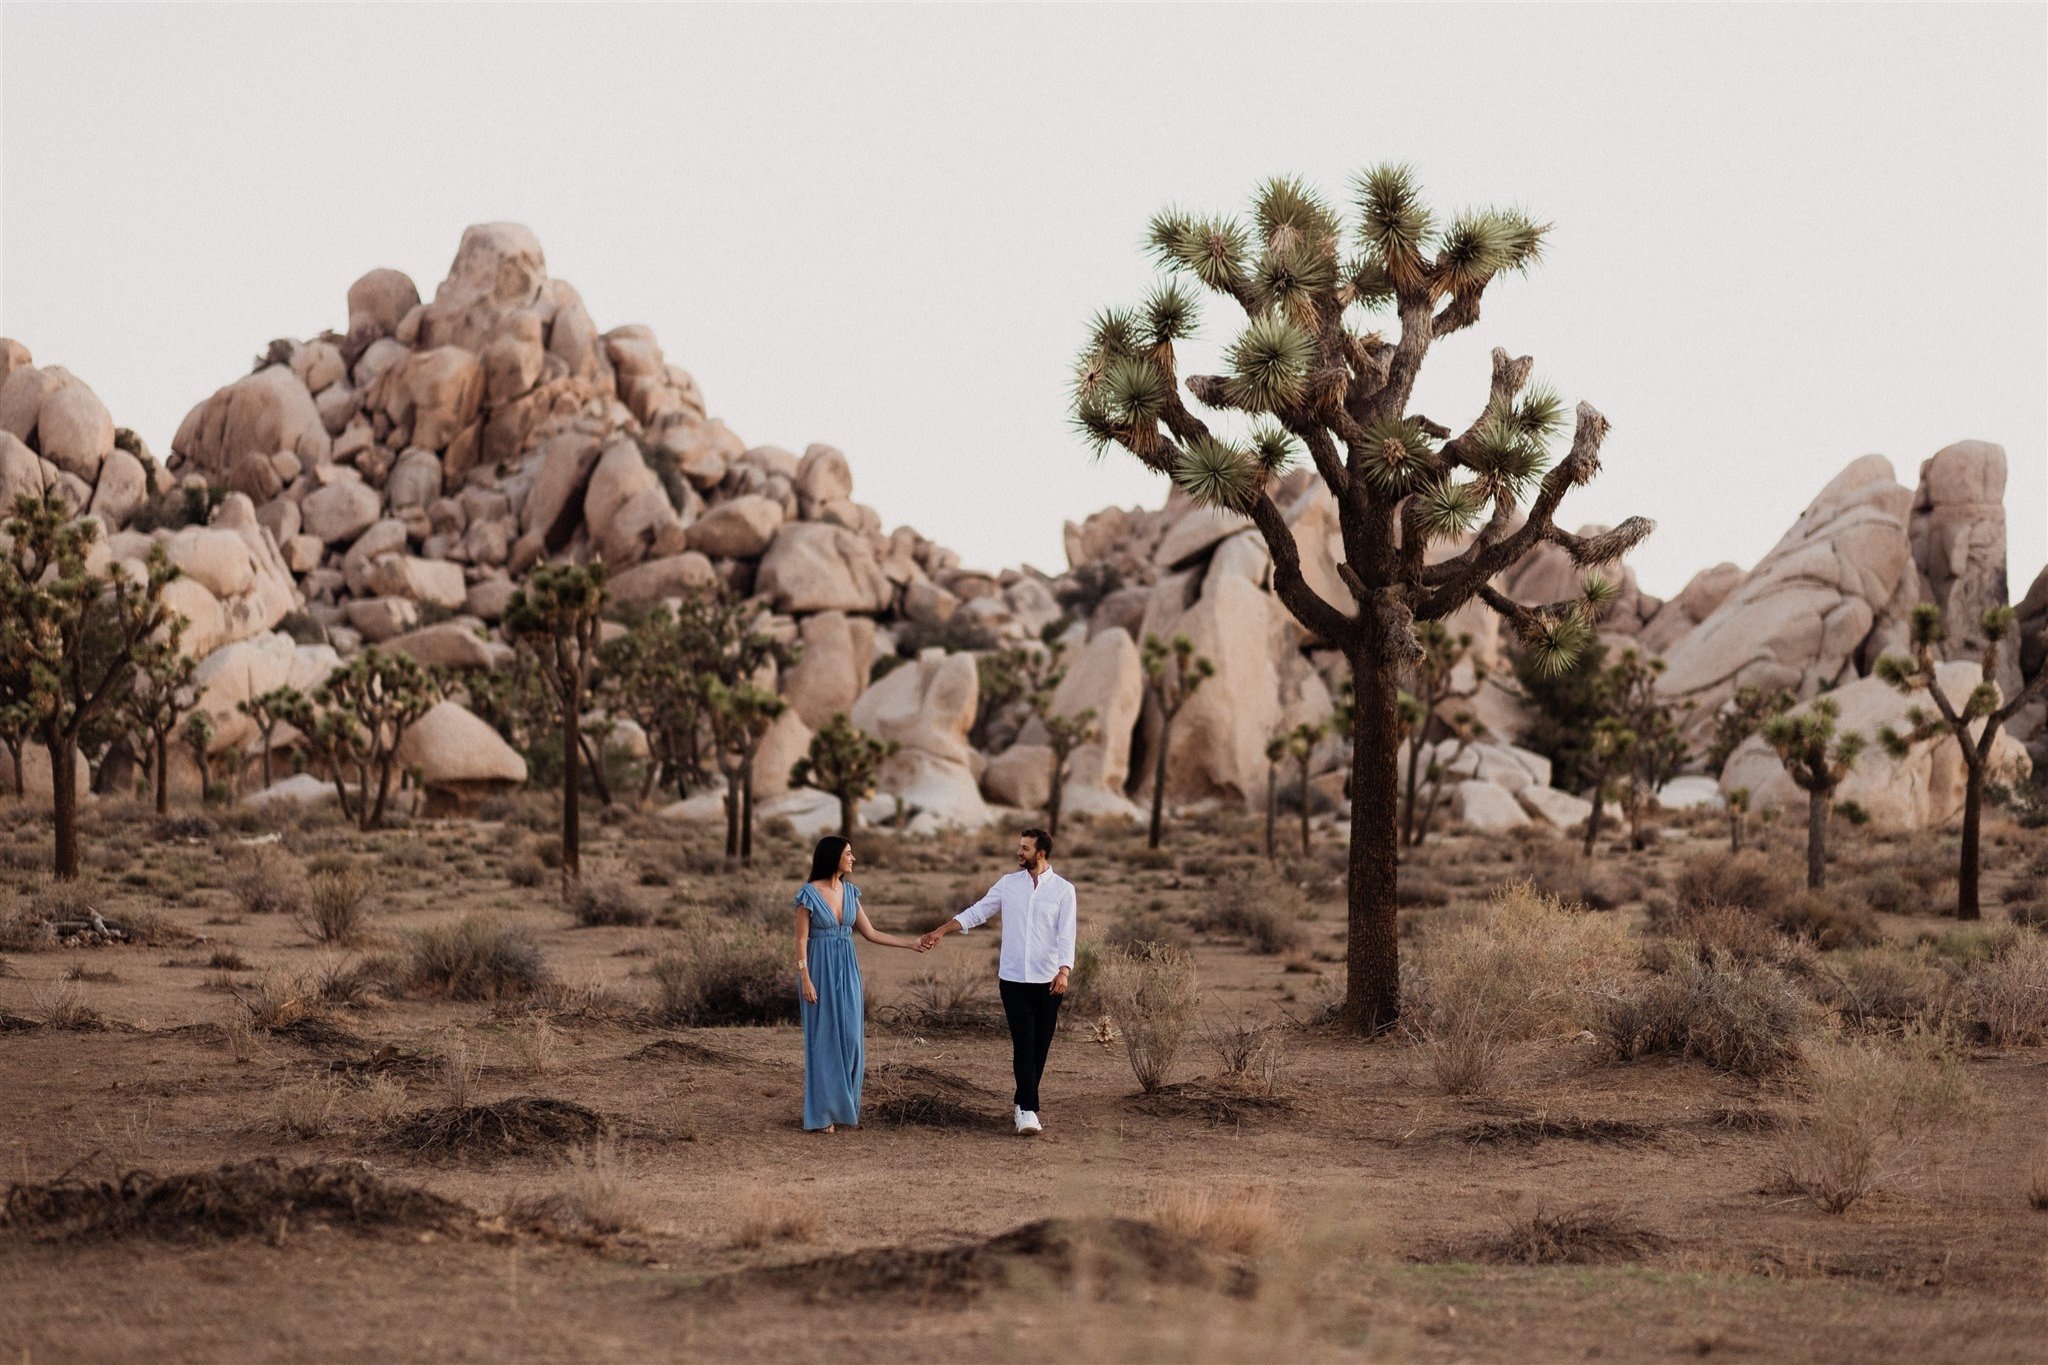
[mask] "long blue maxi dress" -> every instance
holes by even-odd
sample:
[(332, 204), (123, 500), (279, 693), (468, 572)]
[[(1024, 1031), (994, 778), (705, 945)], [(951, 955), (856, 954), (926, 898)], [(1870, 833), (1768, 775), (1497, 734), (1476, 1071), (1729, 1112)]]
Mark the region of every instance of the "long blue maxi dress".
[(813, 1005), (799, 1001), (804, 1035), (804, 1075), (803, 1128), (813, 1131), (837, 1124), (857, 1125), (864, 1074), (863, 987), (852, 935), (859, 910), (859, 888), (843, 882), (842, 917), (838, 922), (821, 894), (807, 881), (795, 896), (795, 904), (809, 912), (808, 970), (819, 1000)]

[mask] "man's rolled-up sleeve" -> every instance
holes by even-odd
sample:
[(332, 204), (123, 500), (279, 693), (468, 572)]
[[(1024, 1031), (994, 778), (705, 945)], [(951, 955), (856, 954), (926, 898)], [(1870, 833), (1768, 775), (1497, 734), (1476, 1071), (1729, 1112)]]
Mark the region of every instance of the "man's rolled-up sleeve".
[(1000, 882), (995, 885), (979, 900), (953, 917), (965, 933), (982, 924), (1001, 911)]

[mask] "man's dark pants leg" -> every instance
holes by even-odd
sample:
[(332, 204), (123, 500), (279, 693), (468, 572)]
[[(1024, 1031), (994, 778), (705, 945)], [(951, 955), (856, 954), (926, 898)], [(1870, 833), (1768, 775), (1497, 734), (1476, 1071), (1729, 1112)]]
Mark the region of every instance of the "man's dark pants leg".
[(1016, 1086), (1014, 1104), (1027, 1111), (1036, 1112), (1039, 1107), (1039, 1082), (1045, 1066), (1054, 1034), (1061, 997), (1051, 993), (1050, 983), (1029, 983), (999, 980), (999, 990), (1013, 1045), (1013, 1068)]

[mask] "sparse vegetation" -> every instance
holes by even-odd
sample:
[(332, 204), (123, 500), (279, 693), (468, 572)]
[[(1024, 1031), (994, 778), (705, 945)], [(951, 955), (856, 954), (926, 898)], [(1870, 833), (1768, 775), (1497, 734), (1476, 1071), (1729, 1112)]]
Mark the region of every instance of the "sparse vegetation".
[(408, 940), (402, 982), (407, 992), (463, 1000), (499, 1000), (527, 995), (551, 979), (536, 943), (522, 930), (502, 924), (488, 916), (471, 914), (456, 923), (413, 931)]
[(1122, 1038), (1133, 1071), (1143, 1091), (1149, 1094), (1159, 1089), (1177, 1057), (1191, 1023), (1198, 999), (1193, 956), (1160, 945), (1142, 954), (1125, 951), (1106, 952), (1096, 975), (1096, 990), (1109, 1017)]

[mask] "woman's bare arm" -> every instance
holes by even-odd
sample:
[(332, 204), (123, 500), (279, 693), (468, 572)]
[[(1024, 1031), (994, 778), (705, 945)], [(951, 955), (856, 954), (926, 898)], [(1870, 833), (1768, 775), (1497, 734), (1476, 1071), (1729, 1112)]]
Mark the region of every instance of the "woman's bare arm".
[(874, 927), (868, 917), (864, 907), (859, 907), (856, 912), (855, 931), (866, 940), (885, 946), (915, 950), (919, 948), (919, 941), (913, 938), (883, 933)]
[(803, 999), (808, 1003), (816, 1003), (817, 996), (807, 968), (810, 913), (807, 906), (799, 903), (796, 907), (797, 918), (796, 941), (800, 987)]

